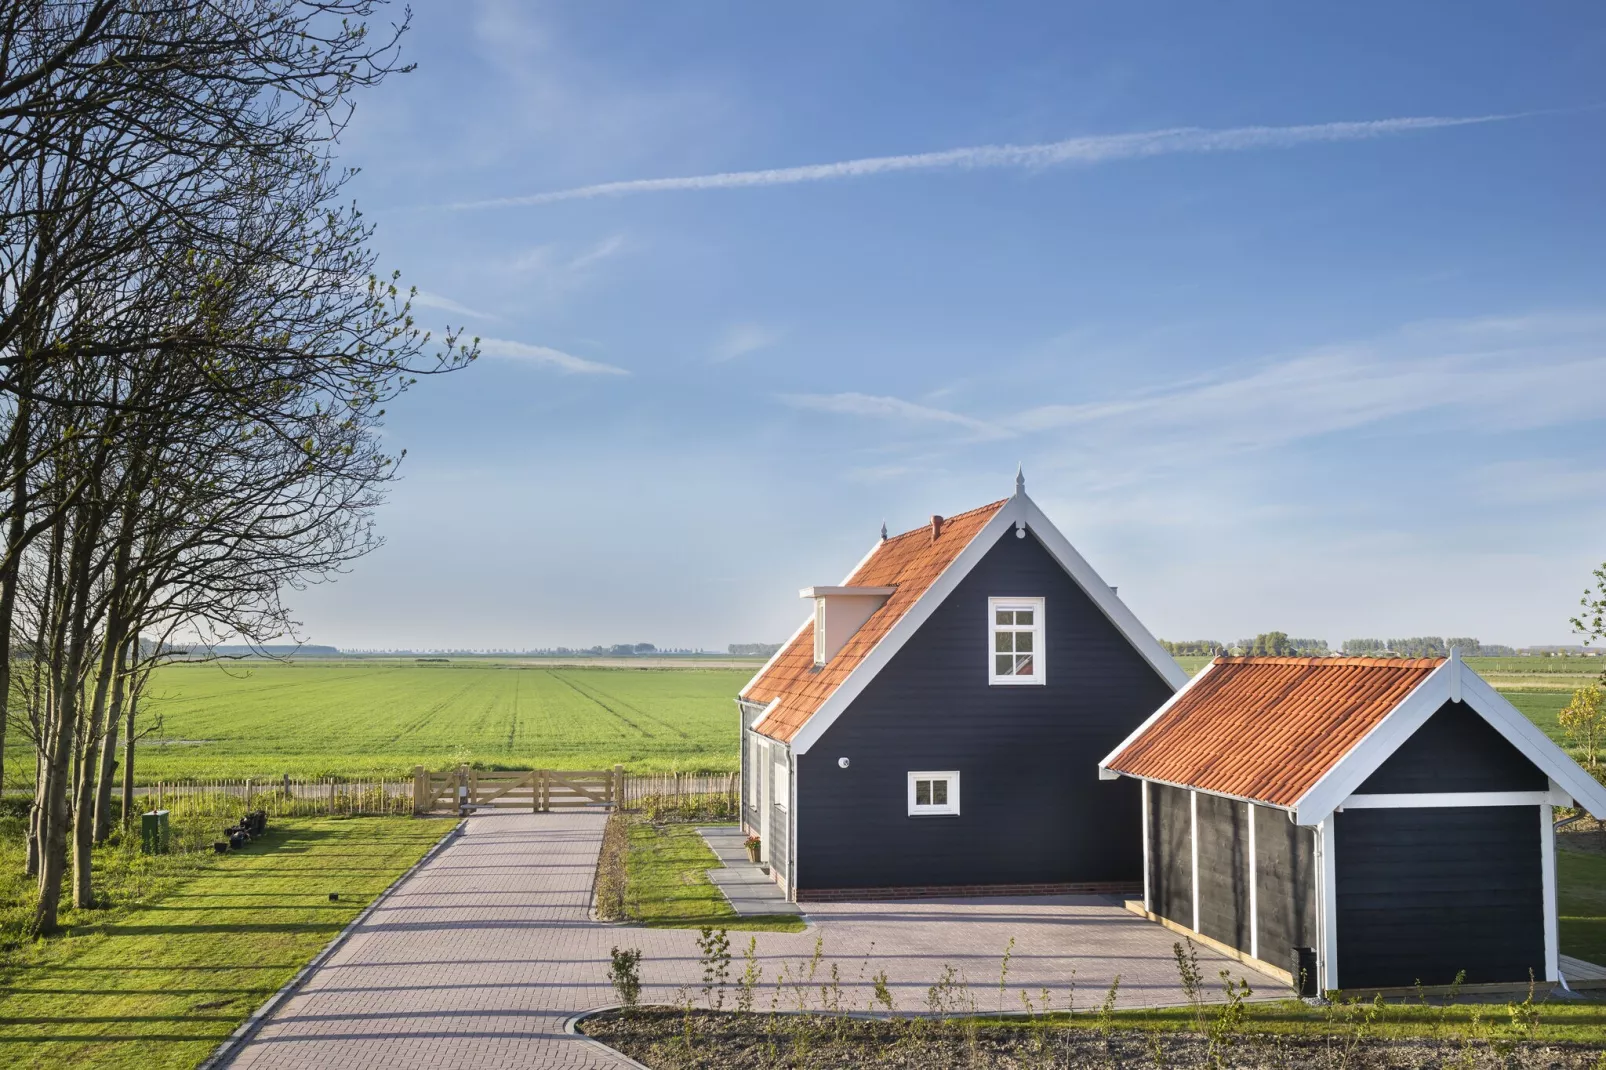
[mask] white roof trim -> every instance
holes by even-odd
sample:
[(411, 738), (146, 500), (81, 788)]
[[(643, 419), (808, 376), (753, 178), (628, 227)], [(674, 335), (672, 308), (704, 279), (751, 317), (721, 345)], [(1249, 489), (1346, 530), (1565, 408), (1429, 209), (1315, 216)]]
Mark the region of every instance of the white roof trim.
[(1598, 819), (1606, 819), (1606, 789), (1458, 657), (1441, 664), (1327, 771), (1294, 805), (1296, 820), (1300, 825), (1315, 825), (1334, 811), (1424, 723), (1459, 691), (1462, 702), (1479, 714), (1509, 742), (1560, 786), (1569, 796)]
[[(1196, 684), (1216, 667), (1217, 663), (1214, 659), (1202, 671), (1194, 676), (1178, 690), (1158, 709), (1145, 720), (1098, 763), (1100, 780), (1113, 780), (1127, 774), (1108, 768), (1109, 764), (1142, 735)], [(1145, 776), (1138, 779), (1153, 779)]]
[(1023, 491), (1008, 500), (842, 682), (791, 739), (792, 752), (804, 755), (1007, 531), (1019, 521), (1027, 525), (1051, 555), (1167, 683), (1175, 689), (1187, 684), (1189, 677)]
[(773, 741), (760, 727), (764, 721), (774, 710), (781, 700), (779, 695), (768, 703), (754, 720), (749, 730), (762, 736), (769, 740)]
[(813, 598), (835, 596), (850, 596), (855, 597), (866, 596), (889, 596), (896, 592), (897, 588), (892, 586), (816, 586), (800, 589), (799, 598)]

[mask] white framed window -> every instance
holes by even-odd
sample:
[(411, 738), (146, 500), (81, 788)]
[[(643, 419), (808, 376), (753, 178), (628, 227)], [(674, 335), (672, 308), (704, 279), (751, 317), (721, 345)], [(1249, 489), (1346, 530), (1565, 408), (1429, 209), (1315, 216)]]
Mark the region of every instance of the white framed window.
[(750, 732), (749, 739), (747, 798), (749, 809), (759, 809), (759, 782), (762, 770), (763, 747), (761, 741), (756, 734)]
[(789, 769), (786, 752), (782, 749), (777, 748), (774, 755), (773, 774), (773, 800), (775, 807), (783, 811), (789, 808), (790, 785), (789, 780)]
[(958, 771), (929, 771), (908, 773), (908, 812), (910, 816), (931, 815), (958, 815), (960, 811), (960, 775)]
[(994, 598), (988, 600), (990, 646), (989, 653), (989, 681), (996, 685), (1032, 685), (1045, 683), (1044, 644), (1045, 599), (1041, 598)]
[(816, 598), (813, 628), (814, 658), (815, 667), (824, 665), (827, 659), (825, 655), (826, 648), (825, 640), (826, 604), (825, 598)]

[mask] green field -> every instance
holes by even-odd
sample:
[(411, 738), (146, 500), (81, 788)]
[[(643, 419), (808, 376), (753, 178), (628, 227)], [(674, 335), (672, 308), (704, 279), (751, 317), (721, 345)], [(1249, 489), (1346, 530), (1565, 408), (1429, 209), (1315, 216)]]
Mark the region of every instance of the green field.
[[(485, 768), (605, 768), (621, 762), (632, 772), (729, 772), (737, 766), (736, 694), (758, 666), (647, 668), (579, 666), (526, 661), (459, 660), (450, 663), (310, 659), (301, 661), (168, 665), (155, 672), (142, 709), (156, 719), (136, 762), (140, 782), (187, 777), (350, 776), (406, 776), (416, 764), (439, 770), (463, 761)], [(1573, 688), (1588, 681), (1599, 659), (1512, 658), (1472, 662), (1551, 737), (1566, 744), (1555, 718)], [(7, 760), (7, 780), (15, 787), (32, 774), (32, 764), (15, 742)], [(1183, 658), (1183, 666), (1197, 673), (1210, 659)]]
[(141, 779), (187, 777), (408, 775), (417, 763), (436, 770), (463, 761), (489, 768), (606, 768), (621, 762), (632, 771), (733, 771), (737, 753), (736, 693), (753, 674), (747, 669), (619, 669), (488, 662), (430, 663), (312, 660), (290, 663), (174, 664), (156, 671), (144, 707), (160, 721), (135, 762)]

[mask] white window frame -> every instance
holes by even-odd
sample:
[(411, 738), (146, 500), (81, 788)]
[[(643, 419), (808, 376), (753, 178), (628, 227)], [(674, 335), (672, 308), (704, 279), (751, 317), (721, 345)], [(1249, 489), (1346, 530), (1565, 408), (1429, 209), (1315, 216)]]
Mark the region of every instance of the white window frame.
[[(907, 794), (909, 816), (956, 816), (960, 814), (960, 772), (955, 770), (947, 771), (916, 771), (908, 773)], [(946, 804), (917, 804), (916, 799), (916, 784), (917, 780), (946, 780), (948, 784), (947, 800)]]
[[(1046, 634), (1046, 600), (1042, 597), (988, 597), (987, 654), (988, 677), (990, 685), (1011, 686), (1032, 686), (1046, 684), (1045, 638)], [(996, 637), (1000, 630), (996, 622), (998, 610), (1023, 610), (1033, 611), (1033, 624), (1030, 629), (1032, 636), (1032, 651), (1034, 674), (1027, 676), (1010, 674), (1000, 675), (996, 672)], [(1027, 630), (1012, 627), (1004, 630), (1012, 632)]]
[(790, 779), (789, 758), (785, 748), (773, 748), (772, 760), (774, 783), (772, 803), (778, 810), (785, 811), (789, 810)]

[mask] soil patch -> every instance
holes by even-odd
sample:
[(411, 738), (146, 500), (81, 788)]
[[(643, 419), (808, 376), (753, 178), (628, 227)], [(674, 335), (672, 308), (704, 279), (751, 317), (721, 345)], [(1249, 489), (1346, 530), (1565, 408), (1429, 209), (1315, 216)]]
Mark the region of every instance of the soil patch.
[(1600, 1046), (1536, 1043), (1458, 1035), (1399, 1039), (1356, 1034), (1306, 1035), (1243, 1032), (1220, 1039), (1213, 1048), (1210, 1038), (1191, 1031), (1128, 1028), (989, 1026), (972, 1021), (911, 1018), (872, 1020), (817, 1016), (686, 1013), (672, 1008), (645, 1008), (630, 1017), (612, 1011), (584, 1020), (580, 1030), (656, 1070), (689, 1070), (712, 1067), (764, 1070), (863, 1067), (910, 1070), (962, 1067), (1008, 1070), (1043, 1067), (1109, 1070), (1113, 1067), (1234, 1067), (1263, 1070), (1457, 1067), (1482, 1070), (1593, 1070), (1603, 1064)]

